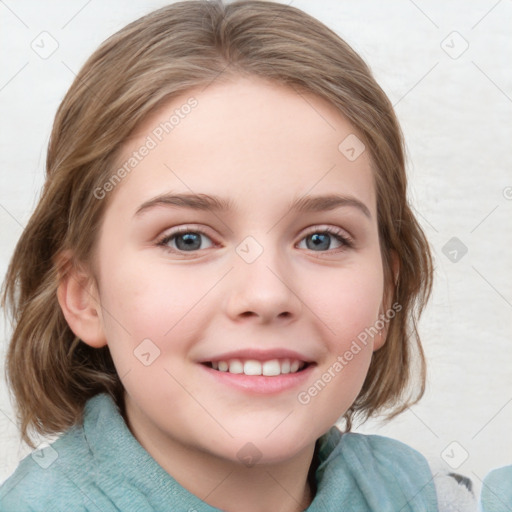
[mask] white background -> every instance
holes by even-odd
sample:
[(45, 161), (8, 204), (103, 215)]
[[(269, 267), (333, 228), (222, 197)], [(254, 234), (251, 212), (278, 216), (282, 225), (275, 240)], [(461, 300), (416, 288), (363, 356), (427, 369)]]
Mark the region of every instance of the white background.
[[(512, 1), (413, 0), (315, 1), (296, 0), (291, 3), (317, 17), (349, 42), (366, 60), (396, 108), (406, 138), (412, 202), (431, 243), (435, 257), (436, 279), (433, 299), (420, 325), (429, 366), (428, 390), (422, 402), (387, 424), (371, 421), (359, 430), (390, 436), (410, 444), (426, 455), (435, 467), (454, 468), (470, 477), (477, 487), (488, 469), (512, 463), (511, 427), (512, 423), (512, 276), (510, 251), (512, 238)], [(0, 275), (4, 275), (15, 244), (34, 207), (42, 184), (46, 148), (55, 111), (79, 68), (102, 41), (130, 21), (168, 2), (160, 1), (83, 0), (39, 2), (35, 0), (1, 0), (0, 5), (0, 127)], [(6, 478), (29, 450), (20, 444), (6, 387), (2, 381), (0, 396), (0, 481)], [(454, 263), (443, 252), (444, 245), (455, 236), (467, 247), (467, 254)], [(59, 44), (54, 54), (43, 60), (32, 48), (45, 37), (47, 50), (51, 42), (44, 30)], [(0, 360), (4, 359), (9, 329), (1, 329)]]

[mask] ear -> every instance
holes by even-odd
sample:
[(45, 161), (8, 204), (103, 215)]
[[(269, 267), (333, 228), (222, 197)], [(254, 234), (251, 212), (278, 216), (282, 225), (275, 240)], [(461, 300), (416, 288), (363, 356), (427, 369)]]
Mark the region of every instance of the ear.
[(103, 328), (98, 289), (94, 277), (83, 266), (79, 266), (72, 261), (72, 257), (68, 253), (59, 257), (59, 283), (57, 291), (58, 301), (64, 316), (70, 328), (77, 337), (92, 347), (99, 348), (107, 344)]
[(395, 310), (392, 304), (392, 301), (398, 284), (400, 268), (398, 256), (395, 251), (391, 251), (391, 266), (392, 274), (388, 283), (385, 283), (385, 288), (377, 322), (379, 321), (384, 323), (384, 327), (380, 330), (378, 335), (375, 336), (373, 350), (375, 351), (381, 348), (386, 341), (389, 328), (390, 316), (390, 309), (393, 309), (393, 318), (398, 310), (400, 312), (401, 306)]

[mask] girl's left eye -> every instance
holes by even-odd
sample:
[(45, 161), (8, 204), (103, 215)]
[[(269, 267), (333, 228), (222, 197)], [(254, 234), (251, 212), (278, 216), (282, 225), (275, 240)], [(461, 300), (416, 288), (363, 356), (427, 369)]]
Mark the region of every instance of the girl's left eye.
[[(316, 228), (312, 230), (303, 237), (297, 245), (297, 247), (306, 249), (317, 252), (323, 252), (335, 249), (342, 250), (353, 246), (352, 241), (348, 235), (340, 229), (330, 227), (320, 228)], [(211, 248), (214, 244), (209, 236), (208, 236), (201, 230), (184, 227), (178, 229), (162, 238), (157, 245), (175, 252), (192, 252), (204, 249)], [(208, 241), (205, 247), (202, 242), (203, 238)], [(300, 245), (305, 242), (305, 247)]]
[[(341, 229), (329, 227), (326, 227), (321, 229), (315, 228), (308, 233), (299, 243), (298, 246), (305, 241), (305, 248), (317, 252), (323, 252), (328, 250), (337, 249), (342, 250), (348, 248), (353, 247), (353, 243), (350, 237)], [(332, 247), (332, 240), (337, 247)]]

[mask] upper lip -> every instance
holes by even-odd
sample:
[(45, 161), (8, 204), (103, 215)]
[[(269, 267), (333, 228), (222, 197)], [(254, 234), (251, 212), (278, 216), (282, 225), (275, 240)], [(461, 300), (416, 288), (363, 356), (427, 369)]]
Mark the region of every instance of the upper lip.
[(200, 363), (204, 363), (220, 361), (226, 361), (234, 359), (266, 361), (277, 359), (286, 359), (297, 360), (308, 363), (312, 363), (315, 361), (307, 356), (298, 352), (282, 348), (271, 349), (273, 350), (251, 349), (247, 349), (225, 352), (221, 354), (203, 358), (198, 361)]

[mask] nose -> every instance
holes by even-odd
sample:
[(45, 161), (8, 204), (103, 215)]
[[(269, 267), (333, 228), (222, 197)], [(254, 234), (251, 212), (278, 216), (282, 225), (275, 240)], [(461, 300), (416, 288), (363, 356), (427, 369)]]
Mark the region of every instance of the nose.
[(249, 263), (238, 255), (234, 255), (234, 268), (228, 277), (228, 296), (226, 304), (226, 313), (234, 322), (249, 321), (263, 324), (275, 322), (286, 323), (292, 322), (300, 316), (303, 305), (297, 285), (294, 281), (291, 268), (278, 253), (278, 251), (265, 248), (262, 253), (256, 260)]

